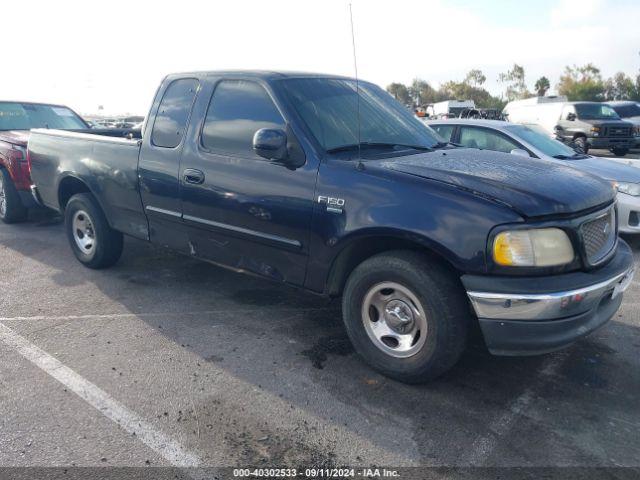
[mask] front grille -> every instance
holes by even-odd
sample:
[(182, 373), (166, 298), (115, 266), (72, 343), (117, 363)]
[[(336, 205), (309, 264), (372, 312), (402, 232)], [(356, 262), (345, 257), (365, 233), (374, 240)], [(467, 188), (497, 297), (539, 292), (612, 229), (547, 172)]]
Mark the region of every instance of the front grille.
[(616, 223), (615, 212), (612, 207), (608, 212), (592, 220), (585, 222), (580, 226), (580, 230), (588, 262), (592, 265), (597, 264), (609, 254), (615, 245), (616, 239)]
[(630, 137), (632, 134), (631, 128), (622, 126), (618, 127), (614, 126), (608, 126), (604, 130), (603, 136), (608, 137)]

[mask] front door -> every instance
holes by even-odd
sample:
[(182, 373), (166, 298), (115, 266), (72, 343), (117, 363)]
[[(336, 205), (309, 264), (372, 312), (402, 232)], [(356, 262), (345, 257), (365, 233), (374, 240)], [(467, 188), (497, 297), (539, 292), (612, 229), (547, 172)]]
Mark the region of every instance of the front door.
[(290, 142), (296, 143), (286, 125), (286, 121), (266, 86), (255, 79), (230, 79), (212, 80), (210, 101), (201, 107), (205, 122), (190, 134), (191, 140), (183, 154), (181, 169), (183, 222), (188, 226), (191, 253), (234, 268), (254, 272), (277, 280), (299, 285), (303, 285), (309, 249), (308, 242), (317, 170), (317, 163), (308, 160), (302, 167), (293, 169), (268, 161), (254, 153), (252, 143), (255, 132), (262, 128), (274, 128), (286, 130)]

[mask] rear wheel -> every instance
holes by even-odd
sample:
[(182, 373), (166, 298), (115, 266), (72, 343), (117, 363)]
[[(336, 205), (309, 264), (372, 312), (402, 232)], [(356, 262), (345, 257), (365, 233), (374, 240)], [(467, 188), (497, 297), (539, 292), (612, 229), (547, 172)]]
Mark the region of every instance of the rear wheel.
[(356, 350), (371, 366), (389, 377), (408, 383), (417, 383), (427, 381), (441, 375), (456, 363), (465, 347), (470, 313), (467, 300), (457, 278), (449, 270), (419, 253), (410, 251), (398, 251), (377, 255), (365, 261), (354, 270), (348, 279), (343, 295), (343, 317), (348, 334)]
[(579, 153), (587, 154), (589, 150), (589, 145), (588, 147), (587, 141), (585, 137), (577, 137), (574, 141), (574, 150), (575, 150)]
[(4, 168), (0, 168), (0, 220), (8, 224), (18, 222), (26, 219), (28, 211), (24, 206), (10, 176), (8, 171)]
[(116, 263), (121, 255), (123, 248), (123, 234), (110, 227), (102, 210), (91, 194), (81, 193), (71, 197), (65, 209), (65, 226), (72, 251), (78, 260), (87, 267), (97, 269), (109, 267)]
[(611, 150), (614, 155), (617, 156), (621, 157), (626, 155), (629, 151), (629, 149), (627, 148), (614, 148)]

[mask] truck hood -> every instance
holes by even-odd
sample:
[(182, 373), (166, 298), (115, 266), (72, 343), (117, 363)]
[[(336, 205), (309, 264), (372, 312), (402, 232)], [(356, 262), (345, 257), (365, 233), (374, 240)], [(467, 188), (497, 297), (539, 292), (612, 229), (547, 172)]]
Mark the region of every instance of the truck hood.
[(446, 183), (508, 205), (524, 217), (533, 217), (557, 214), (570, 214), (611, 202), (614, 198), (614, 189), (607, 182), (592, 175), (558, 163), (545, 160), (527, 159), (509, 154), (473, 149), (457, 148), (389, 159), (367, 162), (367, 166), (374, 163), (384, 168), (424, 178)]
[(632, 123), (635, 125), (640, 125), (640, 116), (636, 116), (632, 117), (627, 117), (623, 119), (624, 121)]
[(13, 131), (0, 131), (0, 141), (4, 141), (11, 144), (23, 147), (27, 147), (28, 140), (30, 135), (30, 131), (22, 130), (15, 130)]

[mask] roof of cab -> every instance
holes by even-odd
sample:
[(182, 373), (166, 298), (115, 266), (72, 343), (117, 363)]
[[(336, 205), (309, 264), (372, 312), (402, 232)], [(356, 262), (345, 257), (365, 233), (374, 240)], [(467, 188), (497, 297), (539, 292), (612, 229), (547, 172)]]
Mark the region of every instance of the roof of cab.
[(441, 119), (427, 120), (423, 121), (428, 125), (435, 124), (451, 124), (470, 125), (483, 126), (502, 127), (515, 124), (510, 122), (501, 120), (477, 119), (463, 119), (455, 118), (453, 119)]
[(253, 70), (221, 70), (219, 71), (201, 71), (174, 73), (167, 76), (168, 79), (184, 78), (191, 76), (199, 78), (211, 76), (237, 76), (252, 77), (267, 80), (273, 80), (291, 78), (328, 78), (354, 80), (353, 78), (339, 75), (306, 72), (290, 71)]

